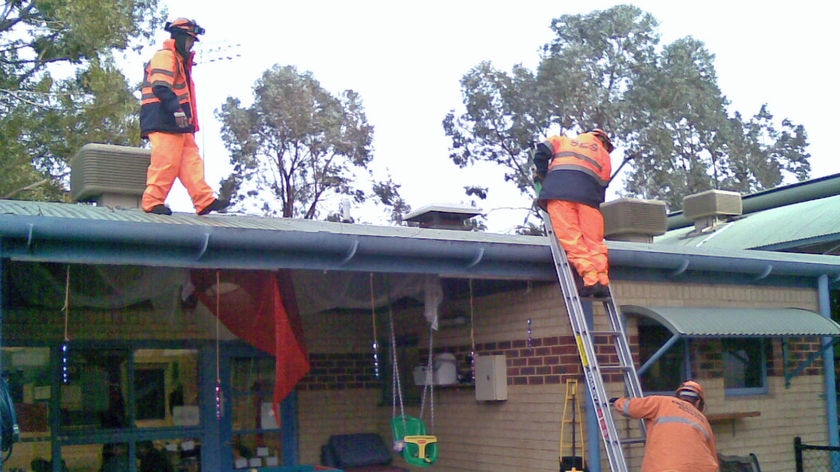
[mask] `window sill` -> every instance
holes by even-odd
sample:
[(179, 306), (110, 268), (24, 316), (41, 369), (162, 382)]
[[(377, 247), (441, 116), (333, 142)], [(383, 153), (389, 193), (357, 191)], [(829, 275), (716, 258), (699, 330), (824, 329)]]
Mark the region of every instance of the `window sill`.
[(760, 416), (760, 411), (746, 411), (742, 412), (734, 412), (705, 415), (710, 424), (730, 422), (733, 436), (735, 435), (735, 421), (743, 418), (756, 417)]

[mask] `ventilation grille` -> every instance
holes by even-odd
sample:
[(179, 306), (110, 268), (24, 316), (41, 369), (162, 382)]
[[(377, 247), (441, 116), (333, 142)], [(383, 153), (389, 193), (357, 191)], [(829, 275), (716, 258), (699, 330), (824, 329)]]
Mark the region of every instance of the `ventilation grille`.
[(642, 242), (651, 242), (653, 236), (664, 234), (667, 229), (666, 204), (662, 201), (623, 198), (604, 203), (600, 207), (601, 211), (604, 216), (605, 237), (614, 240)]
[(147, 169), (150, 163), (150, 150), (132, 147), (101, 144), (85, 144), (71, 160), (71, 197), (76, 201), (99, 201), (110, 196), (121, 196), (123, 201), (127, 197), (140, 197), (145, 189)]

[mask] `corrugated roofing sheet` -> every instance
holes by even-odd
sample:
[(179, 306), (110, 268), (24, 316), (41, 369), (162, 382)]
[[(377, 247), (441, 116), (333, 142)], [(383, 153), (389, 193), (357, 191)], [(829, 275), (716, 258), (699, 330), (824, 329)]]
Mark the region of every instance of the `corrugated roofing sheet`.
[(693, 226), (674, 230), (654, 239), (655, 244), (661, 244), (728, 249), (775, 249), (808, 245), (820, 240), (829, 239), (840, 240), (840, 195), (780, 207), (749, 214), (720, 225), (713, 231), (708, 231), (696, 234)]
[(401, 226), (390, 226), (356, 223), (343, 223), (304, 219), (259, 216), (231, 213), (214, 213), (204, 216), (199, 216), (193, 213), (177, 212), (170, 215), (159, 215), (146, 213), (139, 209), (126, 209), (82, 203), (66, 203), (8, 200), (0, 199), (0, 215), (37, 216), (56, 218), (79, 219), (91, 221), (106, 221), (193, 226), (198, 229), (208, 227), (229, 229), (282, 230), (333, 233), (348, 235), (362, 234), (367, 235), (407, 237), (422, 239), (443, 239), (455, 241), (478, 241), (501, 242), (509, 244), (532, 244), (534, 237), (470, 231), (462, 231)]
[(749, 308), (727, 307), (648, 307), (632, 305), (626, 305), (621, 307), (623, 313), (641, 315), (655, 320), (669, 329), (672, 333), (685, 337), (771, 337), (794, 336), (840, 336), (840, 325), (812, 311), (794, 308)]

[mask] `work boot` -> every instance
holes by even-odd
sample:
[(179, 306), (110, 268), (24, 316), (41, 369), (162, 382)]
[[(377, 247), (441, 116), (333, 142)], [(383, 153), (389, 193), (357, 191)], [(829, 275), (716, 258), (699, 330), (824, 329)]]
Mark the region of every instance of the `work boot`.
[(578, 289), (579, 297), (582, 298), (591, 298), (594, 296), (595, 290), (595, 286), (583, 286)]
[(605, 286), (600, 283), (595, 284), (590, 286), (585, 286), (579, 289), (579, 296), (582, 298), (609, 298), (610, 294), (608, 286)]
[(592, 296), (596, 298), (610, 298), (610, 292), (609, 287), (599, 282), (593, 286), (593, 292)]
[(221, 212), (219, 211), (226, 209), (230, 202), (228, 200), (220, 199), (215, 199), (212, 203), (200, 211), (199, 210), (198, 215), (206, 215), (213, 211)]
[(163, 204), (158, 204), (147, 211), (145, 212), (149, 213), (161, 215), (171, 215), (172, 213), (171, 209), (165, 205)]

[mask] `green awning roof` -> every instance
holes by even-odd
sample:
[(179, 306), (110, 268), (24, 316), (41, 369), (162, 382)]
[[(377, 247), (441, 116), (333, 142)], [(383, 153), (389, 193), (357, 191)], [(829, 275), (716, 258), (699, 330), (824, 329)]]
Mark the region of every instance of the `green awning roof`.
[(650, 307), (631, 305), (623, 305), (621, 309), (623, 313), (645, 316), (658, 322), (668, 328), (673, 334), (685, 337), (758, 337), (812, 336), (840, 336), (840, 325), (812, 311), (794, 308), (743, 308), (721, 307)]

